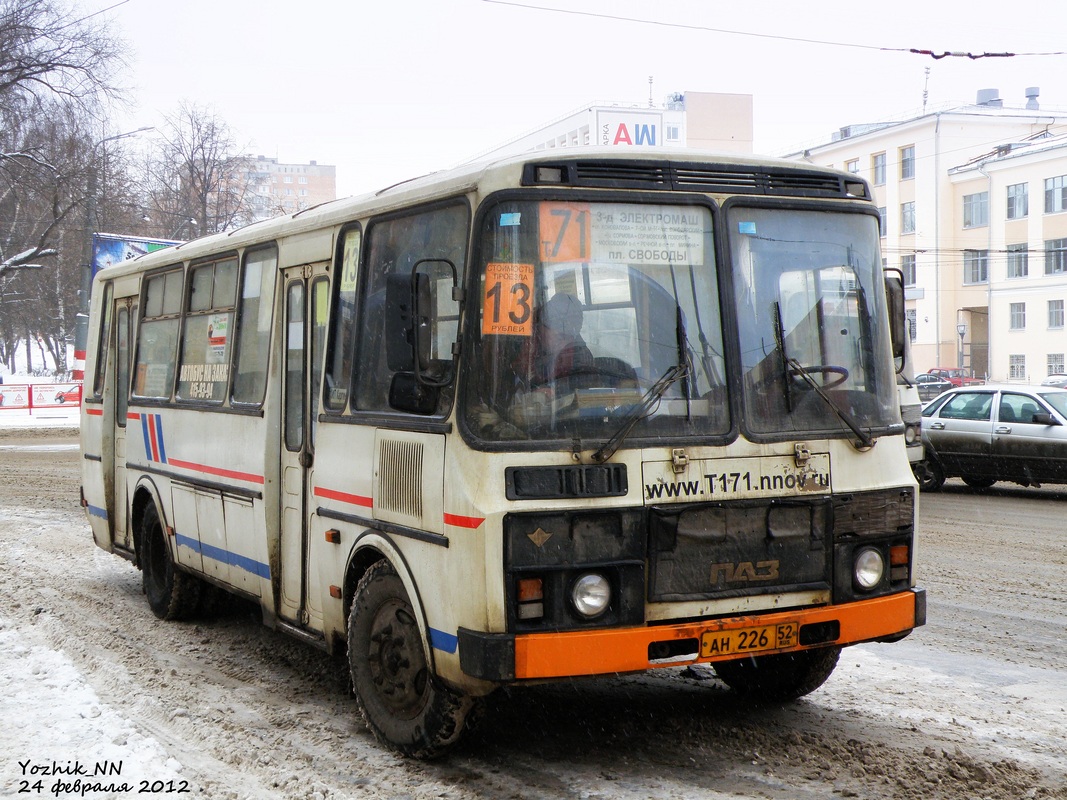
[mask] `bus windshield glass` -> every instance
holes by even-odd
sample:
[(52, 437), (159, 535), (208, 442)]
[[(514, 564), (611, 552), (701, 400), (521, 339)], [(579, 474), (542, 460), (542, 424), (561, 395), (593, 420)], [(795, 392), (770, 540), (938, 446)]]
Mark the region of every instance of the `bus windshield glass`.
[(762, 209), (734, 206), (727, 214), (743, 376), (745, 429), (759, 435), (840, 432), (849, 424), (866, 430), (881, 429), (899, 421), (889, 339), (885, 326), (876, 324), (886, 313), (877, 219), (871, 215), (785, 209)]
[(630, 438), (672, 435), (722, 436), (730, 429), (711, 210), (699, 205), (516, 200), (497, 203), (483, 216), (476, 349), (468, 363), (467, 424), (474, 435), (495, 441), (610, 438), (624, 425)]

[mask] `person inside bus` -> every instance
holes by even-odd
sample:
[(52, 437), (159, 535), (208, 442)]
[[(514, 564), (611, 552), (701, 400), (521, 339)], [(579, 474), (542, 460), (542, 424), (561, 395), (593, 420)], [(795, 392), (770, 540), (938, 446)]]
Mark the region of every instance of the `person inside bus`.
[(533, 362), (533, 384), (542, 386), (570, 376), (595, 372), (595, 363), (593, 355), (581, 336), (583, 321), (583, 305), (575, 295), (564, 293), (557, 293), (538, 309), (535, 319), (534, 334), (535, 354)]

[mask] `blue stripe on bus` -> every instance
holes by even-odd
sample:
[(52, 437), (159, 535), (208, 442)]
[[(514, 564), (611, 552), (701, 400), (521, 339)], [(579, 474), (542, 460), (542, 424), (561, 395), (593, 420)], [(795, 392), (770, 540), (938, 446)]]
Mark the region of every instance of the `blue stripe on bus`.
[(429, 629), (431, 647), (448, 653), (453, 654), (458, 650), (458, 637), (454, 635), (432, 628)]
[(146, 457), (150, 462), (152, 459), (152, 451), (149, 433), (148, 422), (148, 415), (144, 414), (139, 414), (142, 430)]
[(206, 557), (216, 561), (240, 568), (250, 573), (266, 579), (270, 579), (270, 571), (268, 565), (258, 562), (253, 559), (212, 545), (204, 544), (195, 539), (176, 533), (176, 541), (179, 546), (185, 546)]
[(159, 456), (159, 462), (163, 464), (168, 464), (167, 460), (164, 445), (163, 433), (161, 415), (155, 415), (156, 431), (156, 436), (158, 444)]
[(98, 507), (91, 505), (86, 505), (87, 510), (90, 515), (98, 517), (102, 519), (107, 520), (108, 516), (106, 509)]

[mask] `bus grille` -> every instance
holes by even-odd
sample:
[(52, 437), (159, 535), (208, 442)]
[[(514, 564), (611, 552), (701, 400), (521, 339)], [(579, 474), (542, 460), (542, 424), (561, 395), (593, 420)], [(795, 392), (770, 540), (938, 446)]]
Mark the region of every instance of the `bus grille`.
[(381, 510), (402, 514), (411, 518), (421, 520), (423, 513), (422, 491), (423, 487), (423, 443), (384, 439), (380, 443), (377, 505)]

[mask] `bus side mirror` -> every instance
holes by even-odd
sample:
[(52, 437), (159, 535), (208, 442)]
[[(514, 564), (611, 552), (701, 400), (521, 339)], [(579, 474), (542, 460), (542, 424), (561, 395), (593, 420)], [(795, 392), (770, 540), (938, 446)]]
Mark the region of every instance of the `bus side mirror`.
[(906, 361), (908, 338), (908, 329), (905, 311), (905, 295), (903, 281), (903, 275), (899, 270), (887, 270), (885, 281), (893, 359), (899, 360), (901, 371)]

